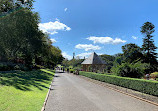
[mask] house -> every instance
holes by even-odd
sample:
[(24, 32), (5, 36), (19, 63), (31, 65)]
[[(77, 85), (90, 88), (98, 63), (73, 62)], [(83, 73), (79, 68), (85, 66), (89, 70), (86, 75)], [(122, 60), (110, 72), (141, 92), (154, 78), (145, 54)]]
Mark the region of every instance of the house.
[(101, 71), (99, 72), (104, 72), (105, 66), (106, 65), (105, 61), (103, 61), (94, 51), (90, 56), (81, 63), (83, 67), (83, 71), (92, 72), (96, 72)]

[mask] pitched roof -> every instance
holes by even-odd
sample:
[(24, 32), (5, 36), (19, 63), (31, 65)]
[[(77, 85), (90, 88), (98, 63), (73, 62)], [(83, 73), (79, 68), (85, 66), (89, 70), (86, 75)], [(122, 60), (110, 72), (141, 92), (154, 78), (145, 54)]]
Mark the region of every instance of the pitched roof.
[(88, 58), (84, 60), (81, 64), (106, 64), (94, 51)]

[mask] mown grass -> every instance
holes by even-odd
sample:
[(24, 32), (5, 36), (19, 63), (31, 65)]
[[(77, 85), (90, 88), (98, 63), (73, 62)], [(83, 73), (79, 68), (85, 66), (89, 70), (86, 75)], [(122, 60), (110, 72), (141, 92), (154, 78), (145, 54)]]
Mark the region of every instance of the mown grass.
[(0, 75), (0, 111), (40, 111), (43, 105), (43, 103), (44, 101), (49, 88), (49, 86), (52, 80), (54, 75), (54, 70), (42, 69), (40, 70), (25, 72), (20, 71), (12, 72), (1, 72)]

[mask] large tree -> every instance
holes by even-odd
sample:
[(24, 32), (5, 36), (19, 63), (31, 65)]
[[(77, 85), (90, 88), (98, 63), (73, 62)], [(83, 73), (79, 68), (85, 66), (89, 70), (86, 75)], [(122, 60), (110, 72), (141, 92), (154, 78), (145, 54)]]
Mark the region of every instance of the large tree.
[(59, 63), (61, 63), (63, 58), (61, 52), (61, 50), (57, 47), (52, 46), (52, 43), (48, 35), (44, 33), (40, 30), (39, 29), (38, 25), (40, 21), (39, 22), (39, 17), (38, 13), (32, 11), (32, 4), (33, 0), (2, 0), (4, 1), (0, 1), (0, 17), (1, 15), (0, 22), (0, 60), (3, 60), (2, 59), (7, 62), (9, 61), (14, 62), (18, 61), (19, 59), (23, 61), (24, 61), (25, 65), (29, 66), (35, 63), (38, 64), (48, 66), (54, 66)]
[(1, 14), (5, 14), (14, 10), (15, 9), (20, 8), (18, 7), (23, 7), (28, 9), (32, 9), (33, 3), (34, 0), (0, 0), (0, 12)]
[(141, 49), (138, 45), (132, 43), (128, 43), (130, 44), (127, 44), (123, 46), (122, 45), (122, 49), (125, 63), (126, 62), (131, 62), (129, 63), (136, 62), (139, 60), (142, 60), (143, 59), (143, 55)]
[(152, 33), (153, 34), (155, 30), (154, 31), (155, 26), (150, 22), (145, 22), (141, 28), (141, 33), (144, 35), (142, 48), (146, 59), (145, 58), (145, 62), (152, 64), (157, 64), (157, 59), (156, 61), (157, 55), (157, 53), (155, 52), (157, 48), (154, 44), (154, 40), (152, 39), (153, 37)]
[(22, 56), (27, 59), (27, 63), (29, 61), (28, 57), (33, 57), (37, 52), (40, 48), (42, 42), (40, 34), (41, 34), (38, 28), (39, 18), (37, 13), (34, 13), (29, 10), (25, 9), (26, 8), (21, 8), (20, 10), (10, 13), (0, 19), (0, 35), (1, 33), (0, 40), (0, 46), (3, 47), (5, 55), (9, 59), (13, 60), (14, 59), (17, 57)]

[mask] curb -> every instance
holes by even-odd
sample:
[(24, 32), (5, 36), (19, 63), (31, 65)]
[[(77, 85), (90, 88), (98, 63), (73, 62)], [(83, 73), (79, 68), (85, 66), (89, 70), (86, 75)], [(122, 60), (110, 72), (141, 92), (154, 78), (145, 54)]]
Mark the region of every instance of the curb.
[[(90, 79), (89, 81), (91, 82), (99, 85), (107, 88), (115, 91), (129, 96), (137, 99), (151, 104), (154, 105), (158, 106), (158, 103), (156, 103), (146, 99), (144, 99), (140, 97), (127, 93), (119, 90), (111, 87), (107, 85), (103, 85), (103, 84), (98, 82), (101, 82), (97, 80), (95, 81), (90, 81), (95, 79), (93, 79), (86, 77), (86, 78)], [(85, 77), (84, 75), (83, 77)]]
[(129, 96), (143, 101), (154, 105), (158, 106), (158, 104), (154, 102), (141, 98), (137, 96), (135, 96), (131, 94), (118, 90), (108, 86), (105, 86), (101, 85), (101, 86), (106, 87), (110, 89), (121, 93)]
[(41, 111), (45, 111), (45, 107), (48, 100), (48, 99), (50, 92), (52, 84), (54, 77), (53, 78), (51, 84), (50, 83), (49, 89), (44, 102), (43, 105), (42, 109), (41, 110)]

